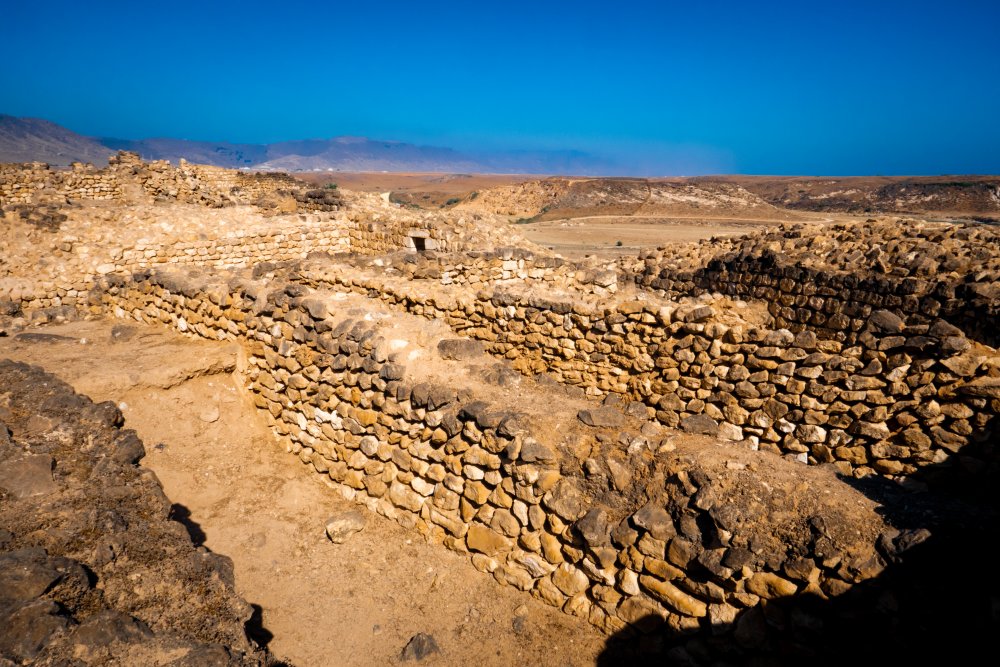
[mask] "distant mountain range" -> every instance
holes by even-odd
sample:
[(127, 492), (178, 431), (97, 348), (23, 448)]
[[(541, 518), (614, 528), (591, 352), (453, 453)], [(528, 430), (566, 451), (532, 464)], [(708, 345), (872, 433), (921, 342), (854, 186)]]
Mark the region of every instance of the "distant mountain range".
[(38, 161), (58, 165), (66, 165), (74, 160), (104, 164), (113, 151), (94, 140), (80, 135), (58, 125), (42, 119), (20, 118), (0, 114), (0, 162), (29, 162)]
[(444, 147), (422, 146), (394, 141), (382, 141), (359, 137), (340, 137), (261, 144), (240, 144), (161, 138), (135, 140), (86, 137), (44, 119), (22, 118), (0, 114), (0, 162), (45, 162), (55, 165), (67, 165), (75, 160), (103, 164), (117, 149), (137, 152), (146, 160), (161, 159), (175, 163), (182, 158), (194, 163), (268, 171), (308, 172), (315, 171), (382, 171), (411, 172), (615, 175), (623, 172), (622, 166), (605, 159), (578, 151), (507, 151), (468, 153)]

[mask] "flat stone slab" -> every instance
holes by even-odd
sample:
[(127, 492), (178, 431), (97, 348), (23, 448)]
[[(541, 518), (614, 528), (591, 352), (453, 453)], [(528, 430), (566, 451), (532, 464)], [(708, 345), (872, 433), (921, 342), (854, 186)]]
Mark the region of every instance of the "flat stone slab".
[(578, 412), (578, 419), (586, 425), (594, 427), (621, 427), (625, 422), (625, 418), (623, 414), (614, 408), (604, 406), (598, 408), (582, 410)]
[(18, 499), (47, 494), (57, 490), (58, 486), (54, 481), (52, 475), (53, 460), (51, 456), (40, 454), (28, 454), (0, 463), (0, 487), (9, 491)]

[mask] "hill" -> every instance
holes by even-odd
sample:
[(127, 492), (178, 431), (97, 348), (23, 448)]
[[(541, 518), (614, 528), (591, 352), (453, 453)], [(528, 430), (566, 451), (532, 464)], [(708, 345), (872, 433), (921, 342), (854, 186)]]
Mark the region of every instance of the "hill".
[(45, 120), (0, 115), (0, 162), (47, 162), (54, 165), (66, 165), (76, 160), (101, 164), (116, 150), (136, 151), (145, 160), (166, 160), (175, 164), (180, 160), (229, 168), (250, 168), (263, 171), (310, 172), (399, 172), (579, 174), (588, 175), (612, 175), (621, 173), (623, 167), (603, 158), (579, 151), (511, 151), (465, 152), (446, 147), (417, 145), (404, 142), (345, 136), (279, 142), (264, 144), (199, 141), (165, 137), (141, 139), (89, 138)]
[(21, 118), (0, 114), (0, 162), (44, 162), (55, 165), (67, 165), (74, 161), (92, 162), (98, 164), (104, 164), (113, 151), (95, 140), (83, 136), (47, 120), (34, 118)]
[(781, 177), (747, 176), (703, 177), (691, 179), (700, 185), (736, 184), (776, 207), (823, 213), (932, 213), (970, 215), (994, 219), (1000, 214), (1000, 176), (966, 176), (934, 176), (912, 177), (899, 176), (855, 177)]

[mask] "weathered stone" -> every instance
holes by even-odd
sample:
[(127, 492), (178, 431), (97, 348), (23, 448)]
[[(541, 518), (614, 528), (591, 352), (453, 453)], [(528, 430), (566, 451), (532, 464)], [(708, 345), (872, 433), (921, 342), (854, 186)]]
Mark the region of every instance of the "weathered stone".
[(649, 503), (634, 514), (632, 520), (635, 525), (648, 531), (657, 540), (668, 540), (676, 534), (676, 528), (670, 515), (663, 507), (656, 503)]
[(440, 649), (432, 635), (422, 633), (418, 633), (411, 638), (401, 652), (400, 657), (401, 661), (420, 661), (429, 656), (436, 653), (440, 653)]
[(775, 574), (767, 572), (758, 572), (751, 577), (747, 582), (746, 587), (748, 591), (765, 599), (772, 599), (794, 595), (797, 591), (797, 587), (794, 583)]
[(594, 427), (607, 427), (616, 428), (622, 426), (625, 421), (624, 415), (616, 409), (605, 406), (597, 408), (582, 410), (578, 412), (578, 419), (586, 425)]
[(682, 429), (687, 432), (712, 436), (717, 436), (719, 432), (719, 426), (716, 420), (705, 414), (698, 414), (682, 419), (680, 423)]
[(552, 582), (562, 593), (568, 596), (572, 596), (585, 590), (589, 585), (589, 580), (584, 573), (574, 566), (568, 563), (562, 563), (554, 572), (552, 576)]
[(342, 544), (351, 535), (364, 529), (366, 522), (366, 516), (359, 510), (348, 510), (329, 517), (325, 524), (325, 531), (329, 539), (336, 544)]
[(512, 546), (511, 540), (495, 532), (489, 528), (479, 523), (473, 523), (469, 528), (466, 538), (466, 543), (470, 551), (476, 551), (490, 556), (509, 551)]
[(899, 316), (892, 312), (887, 310), (877, 310), (872, 313), (868, 320), (869, 327), (876, 331), (887, 333), (901, 333), (905, 328), (905, 323)]
[(580, 518), (586, 511), (584, 497), (574, 483), (568, 480), (561, 480), (551, 492), (544, 497), (544, 505), (564, 520), (572, 522)]
[(50, 494), (58, 490), (58, 486), (53, 479), (52, 473), (53, 461), (52, 457), (45, 454), (22, 454), (0, 464), (0, 488), (6, 489), (16, 498), (26, 498), (34, 496)]
[(607, 514), (603, 509), (593, 508), (575, 523), (574, 528), (587, 544), (592, 547), (603, 545), (608, 543), (610, 538), (610, 525), (607, 518)]
[(519, 460), (525, 463), (554, 463), (557, 459), (555, 453), (549, 448), (530, 437), (523, 440), (518, 456)]
[(618, 617), (642, 631), (649, 632), (659, 629), (666, 619), (667, 613), (661, 606), (649, 598), (637, 595), (623, 600), (617, 610)]
[(657, 599), (679, 613), (693, 617), (704, 617), (707, 613), (707, 605), (703, 602), (681, 590), (669, 582), (662, 581), (652, 576), (642, 575), (640, 579), (640, 584)]
[(795, 432), (797, 437), (803, 442), (808, 443), (822, 443), (826, 441), (827, 437), (827, 430), (817, 425), (804, 424), (797, 427)]

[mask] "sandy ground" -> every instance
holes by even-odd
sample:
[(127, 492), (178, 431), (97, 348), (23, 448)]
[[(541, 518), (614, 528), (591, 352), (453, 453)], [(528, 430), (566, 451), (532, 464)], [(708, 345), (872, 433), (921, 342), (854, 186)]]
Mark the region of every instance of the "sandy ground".
[(591, 217), (518, 224), (515, 229), (532, 242), (547, 247), (564, 256), (576, 258), (592, 255), (615, 257), (626, 255), (636, 255), (642, 248), (653, 248), (667, 244), (694, 241), (719, 236), (735, 236), (745, 234), (769, 223), (761, 221), (728, 220), (706, 219), (702, 220), (690, 219), (642, 218), (635, 216), (591, 216)]
[[(258, 632), (274, 653), (299, 666), (396, 664), (403, 648), (415, 633), (431, 633), (442, 651), (420, 663), (435, 665), (592, 665), (604, 646), (604, 638), (592, 626), (507, 587), (476, 571), (466, 557), (424, 542), (419, 536), (344, 499), (278, 445), (244, 393), (233, 371), (239, 351), (237, 345), (190, 340), (159, 328), (128, 324), (125, 336), (112, 337), (113, 322), (77, 322), (32, 331), (44, 335), (0, 338), (0, 356), (39, 364), (94, 399), (120, 402), (128, 427), (136, 429), (148, 449), (143, 464), (156, 472), (175, 507), (175, 517), (186, 521), (193, 536), (214, 551), (233, 558), (238, 592), (262, 610)], [(366, 529), (337, 546), (324, 537), (324, 522), (330, 515), (359, 508), (367, 518)]]

